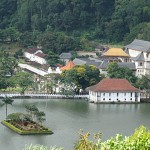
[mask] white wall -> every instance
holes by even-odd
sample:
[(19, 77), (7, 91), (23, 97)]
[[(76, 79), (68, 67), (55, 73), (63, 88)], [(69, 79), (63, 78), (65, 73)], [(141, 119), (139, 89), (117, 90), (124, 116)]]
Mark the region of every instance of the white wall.
[[(143, 52), (144, 56), (145, 62), (143, 62), (143, 66), (140, 66), (139, 63), (141, 62), (135, 61), (131, 61), (134, 62), (135, 62), (136, 70), (136, 76), (141, 77), (143, 75), (150, 74), (150, 54), (146, 53), (148, 52)], [(131, 57), (135, 57), (141, 53), (141, 51), (140, 51), (129, 49), (129, 54)]]
[(120, 102), (118, 101), (123, 102), (133, 102), (137, 101), (140, 102), (140, 93), (138, 93), (138, 97), (136, 101), (135, 96), (136, 92), (120, 92), (122, 93), (117, 92), (119, 93), (115, 92), (110, 93), (106, 92), (108, 93), (100, 92), (95, 92), (89, 91), (89, 98), (91, 102), (96, 102), (94, 103), (103, 102)]
[(129, 50), (129, 54), (131, 57), (135, 57), (141, 53), (141, 51), (134, 50), (130, 49), (127, 50)]
[(24, 56), (30, 60), (30, 61), (34, 61), (40, 64), (46, 64), (47, 63), (45, 59), (35, 55), (36, 54), (40, 52), (40, 53), (44, 53), (40, 50), (37, 51), (33, 54), (27, 53), (29, 52), (24, 52)]
[(59, 67), (56, 67), (55, 71), (54, 69), (53, 71), (51, 67), (48, 68), (48, 73), (51, 74), (49, 73), (54, 73), (61, 74), (62, 72)]
[(35, 55), (34, 57), (34, 61), (40, 64), (46, 64), (47, 63), (45, 59), (37, 56)]

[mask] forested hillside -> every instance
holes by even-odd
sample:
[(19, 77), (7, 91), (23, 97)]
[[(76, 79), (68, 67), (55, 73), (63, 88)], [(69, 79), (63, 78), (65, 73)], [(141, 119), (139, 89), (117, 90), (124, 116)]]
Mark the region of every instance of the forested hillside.
[[(96, 40), (106, 43), (115, 43), (122, 42), (127, 43), (131, 41), (135, 38), (150, 40), (150, 0), (0, 0), (0, 40), (5, 41), (9, 39), (12, 41), (20, 41), (21, 44), (25, 46), (40, 44), (45, 46), (46, 49), (60, 49), (58, 52), (65, 51), (83, 48), (87, 48), (87, 41), (91, 41)], [(60, 43), (63, 46), (60, 48)], [(50, 43), (45, 41), (51, 41)], [(58, 45), (54, 44), (57, 43)]]

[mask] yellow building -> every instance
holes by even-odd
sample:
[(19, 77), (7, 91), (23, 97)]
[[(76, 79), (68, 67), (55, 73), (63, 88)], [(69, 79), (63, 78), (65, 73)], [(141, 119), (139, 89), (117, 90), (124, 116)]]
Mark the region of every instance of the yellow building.
[(111, 48), (103, 54), (103, 56), (109, 58), (110, 61), (114, 61), (112, 60), (117, 61), (125, 62), (129, 61), (129, 57), (130, 57), (128, 54), (123, 51), (123, 49), (119, 48)]

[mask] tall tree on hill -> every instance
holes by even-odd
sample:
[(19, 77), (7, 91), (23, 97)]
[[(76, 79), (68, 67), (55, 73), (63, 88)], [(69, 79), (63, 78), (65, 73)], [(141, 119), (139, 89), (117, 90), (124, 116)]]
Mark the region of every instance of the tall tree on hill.
[(12, 56), (10, 56), (10, 52), (9, 54), (6, 50), (2, 49), (1, 51), (0, 49), (0, 69), (4, 71), (5, 73), (5, 75), (9, 75), (12, 76), (14, 74), (15, 70), (18, 65), (17, 60)]

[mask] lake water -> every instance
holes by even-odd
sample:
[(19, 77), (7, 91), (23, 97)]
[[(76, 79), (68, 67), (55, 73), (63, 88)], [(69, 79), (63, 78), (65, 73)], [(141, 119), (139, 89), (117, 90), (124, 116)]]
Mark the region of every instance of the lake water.
[[(44, 123), (44, 125), (51, 128), (54, 134), (50, 135), (29, 135), (31, 136), (17, 134), (1, 124), (0, 127), (0, 150), (21, 150), (28, 144), (37, 144), (49, 146), (54, 146), (56, 145), (62, 147), (66, 150), (73, 150), (73, 147), (79, 136), (78, 133), (81, 128), (86, 132), (88, 131), (92, 133), (96, 133), (100, 131), (102, 134), (102, 140), (105, 140), (113, 136), (117, 133), (127, 136), (133, 133), (135, 129), (139, 127), (140, 125), (144, 125), (148, 128), (150, 128), (150, 104), (143, 104), (145, 103), (137, 104), (98, 104), (88, 103), (87, 101), (77, 100), (64, 100), (32, 99), (15, 99), (13, 105), (8, 105), (8, 113), (21, 112), (26, 113), (25, 108), (25, 104), (34, 104), (42, 111), (46, 112), (46, 120)], [(0, 106), (0, 119), (1, 121), (5, 119), (5, 106)]]

